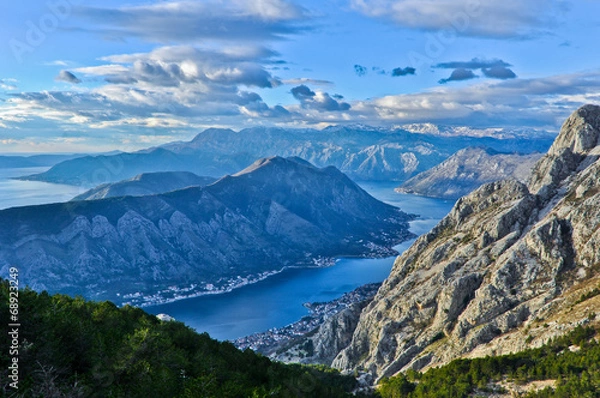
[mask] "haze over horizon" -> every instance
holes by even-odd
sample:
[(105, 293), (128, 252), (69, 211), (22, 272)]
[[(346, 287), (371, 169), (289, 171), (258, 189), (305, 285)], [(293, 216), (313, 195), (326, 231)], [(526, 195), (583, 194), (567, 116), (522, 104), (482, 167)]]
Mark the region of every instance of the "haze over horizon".
[(431, 122), (444, 125), (505, 128), (522, 127), (557, 131), (565, 117), (583, 103), (599, 103), (600, 69), (593, 37), (598, 37), (600, 3), (594, 1), (438, 0), (375, 0), (287, 1), (283, 0), (129, 1), (34, 0), (28, 3), (5, 3), (0, 33), (3, 61), (0, 65), (0, 153), (134, 150), (175, 140), (187, 140), (206, 127), (228, 127), (237, 130), (250, 126), (314, 127), (351, 123), (386, 126)]

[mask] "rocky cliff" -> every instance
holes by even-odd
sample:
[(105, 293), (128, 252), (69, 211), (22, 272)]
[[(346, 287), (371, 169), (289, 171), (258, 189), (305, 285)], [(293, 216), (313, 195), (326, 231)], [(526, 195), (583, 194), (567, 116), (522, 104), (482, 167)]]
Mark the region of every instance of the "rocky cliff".
[(460, 356), (498, 354), (521, 350), (529, 345), (541, 345), (549, 337), (564, 333), (578, 324), (596, 322), (595, 313), (600, 310), (599, 284), (600, 260), (600, 107), (588, 104), (569, 117), (548, 153), (536, 165), (529, 183), (504, 181), (487, 184), (459, 200), (450, 213), (429, 233), (419, 238), (412, 247), (396, 260), (391, 273), (373, 300), (362, 312), (350, 344), (335, 358), (333, 365), (346, 371), (363, 370), (379, 378), (409, 368), (419, 369), (447, 362)]
[(396, 191), (404, 193), (412, 193), (425, 196), (449, 199), (457, 199), (468, 194), (483, 184), (506, 179), (514, 179), (520, 181), (527, 181), (535, 163), (542, 157), (541, 153), (526, 154), (512, 153), (501, 153), (488, 148), (470, 147), (459, 151), (438, 165), (411, 178), (398, 187)]
[(411, 236), (407, 222), (412, 217), (373, 198), (334, 167), (319, 169), (300, 159), (274, 157), (261, 160), (233, 176), (227, 176), (206, 187), (194, 187), (159, 195), (113, 198), (7, 209), (0, 212), (0, 275), (6, 277), (9, 267), (19, 267), (20, 282), (34, 288), (111, 300), (121, 303), (146, 297), (148, 302), (228, 289), (262, 278), (287, 266), (324, 264), (332, 257), (342, 255), (390, 255), (394, 244)]

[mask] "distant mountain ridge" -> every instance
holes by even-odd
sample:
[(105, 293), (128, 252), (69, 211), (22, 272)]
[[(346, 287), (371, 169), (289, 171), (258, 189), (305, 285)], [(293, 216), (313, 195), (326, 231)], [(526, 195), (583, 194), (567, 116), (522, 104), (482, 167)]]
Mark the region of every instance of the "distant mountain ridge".
[(94, 200), (122, 196), (141, 196), (164, 193), (194, 186), (202, 186), (209, 185), (217, 180), (211, 177), (202, 177), (189, 172), (155, 172), (153, 173), (144, 173), (136, 176), (130, 179), (108, 184), (103, 184), (73, 198), (73, 200)]
[(542, 157), (541, 153), (524, 154), (514, 153), (501, 153), (488, 148), (474, 148), (470, 147), (459, 151), (438, 165), (411, 178), (398, 187), (396, 191), (404, 193), (412, 193), (432, 197), (451, 199), (457, 199), (468, 194), (483, 184), (506, 179), (514, 179), (523, 182), (527, 180), (535, 163)]
[(40, 154), (38, 155), (0, 155), (0, 169), (5, 168), (27, 168), (53, 166), (58, 163), (80, 157), (82, 155), (66, 155), (44, 154)]
[(536, 138), (546, 139), (550, 136), (555, 137), (554, 135), (542, 130), (529, 128), (476, 128), (464, 126), (450, 126), (438, 125), (431, 123), (416, 123), (399, 126), (400, 128), (413, 133), (428, 134), (449, 137), (463, 136), (472, 137), (488, 137), (504, 139), (511, 138)]
[(238, 132), (228, 129), (211, 128), (200, 133), (189, 142), (175, 142), (133, 153), (125, 153), (114, 156), (89, 156), (60, 163), (45, 173), (23, 178), (28, 179), (93, 187), (105, 183), (128, 179), (138, 174), (159, 171), (188, 171), (196, 174), (217, 177), (235, 172), (258, 158), (273, 156), (291, 157), (296, 156), (304, 159), (319, 167), (334, 166), (356, 180), (386, 180), (403, 181), (438, 164), (459, 150), (471, 146), (485, 146), (501, 152), (515, 152), (521, 150), (545, 152), (552, 142), (551, 135), (531, 137), (516, 136), (503, 139), (487, 137), (453, 136), (413, 133), (400, 129), (389, 129), (360, 126), (336, 126), (321, 130), (309, 129), (291, 129), (256, 127), (244, 129)]
[(273, 157), (261, 160), (232, 176), (226, 176), (206, 187), (194, 187), (158, 195), (139, 197), (122, 197), (0, 210), (0, 275), (7, 275), (10, 266), (19, 267), (21, 282), (34, 288), (115, 301), (145, 304), (198, 294), (222, 291), (263, 278), (288, 266), (324, 264), (337, 255), (391, 255), (395, 244), (410, 237), (407, 221), (413, 218), (394, 207), (377, 201), (334, 167), (320, 169), (299, 158)]
[[(544, 344), (552, 337), (563, 335), (577, 327), (592, 322), (600, 309), (600, 179), (600, 106), (586, 105), (575, 112), (567, 119), (548, 153), (537, 162), (527, 183), (507, 180), (486, 184), (458, 201), (450, 213), (430, 232), (422, 236), (396, 260), (391, 273), (372, 301), (361, 313), (349, 343), (335, 358), (332, 365), (347, 372), (363, 371), (372, 375), (374, 380), (405, 370), (437, 366), (464, 356), (500, 355)], [(335, 334), (329, 333), (329, 338), (335, 339)]]

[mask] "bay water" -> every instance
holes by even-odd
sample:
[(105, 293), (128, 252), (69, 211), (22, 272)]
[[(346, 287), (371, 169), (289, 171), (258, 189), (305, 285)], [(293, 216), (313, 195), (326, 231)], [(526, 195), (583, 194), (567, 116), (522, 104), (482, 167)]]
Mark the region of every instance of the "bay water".
[(33, 205), (62, 202), (68, 201), (84, 191), (82, 188), (74, 186), (58, 184), (54, 184), (37, 181), (27, 181), (15, 180), (11, 178), (41, 173), (49, 169), (47, 167), (37, 167), (33, 168), (0, 168), (0, 209), (4, 209), (12, 207)]
[[(230, 340), (290, 324), (308, 314), (308, 310), (302, 304), (308, 302), (323, 302), (330, 301), (364, 284), (382, 282), (389, 274), (396, 256), (381, 259), (341, 258), (332, 267), (288, 269), (264, 280), (223, 294), (202, 296), (144, 308), (148, 312), (155, 314), (165, 313), (184, 323), (200, 332), (207, 332), (210, 336), (219, 340)], [(410, 230), (417, 235), (425, 233), (435, 226), (449, 211), (455, 202), (393, 192), (398, 183), (366, 183), (360, 184), (365, 190), (378, 199), (401, 208), (404, 212), (421, 215), (410, 223)], [(407, 249), (415, 240), (410, 240), (402, 243), (394, 248), (400, 253)]]
[[(339, 258), (333, 266), (322, 268), (304, 268), (288, 269), (263, 281), (236, 289), (230, 293), (202, 296), (144, 308), (148, 312), (155, 314), (165, 313), (201, 332), (207, 332), (214, 338), (221, 340), (230, 340), (295, 322), (309, 313), (302, 303), (330, 301), (362, 285), (382, 281), (388, 276), (396, 256), (378, 259), (358, 258)], [(0, 209), (12, 207), (68, 201), (84, 191), (79, 187), (41, 182), (14, 180), (10, 178), (43, 172), (48, 168), (0, 169)], [(360, 183), (362, 188), (378, 199), (401, 208), (405, 212), (421, 216), (410, 223), (410, 230), (418, 236), (427, 232), (448, 213), (454, 202), (394, 192), (395, 182), (377, 183)], [(407, 249), (415, 240), (411, 240), (402, 243), (394, 248), (400, 253)]]

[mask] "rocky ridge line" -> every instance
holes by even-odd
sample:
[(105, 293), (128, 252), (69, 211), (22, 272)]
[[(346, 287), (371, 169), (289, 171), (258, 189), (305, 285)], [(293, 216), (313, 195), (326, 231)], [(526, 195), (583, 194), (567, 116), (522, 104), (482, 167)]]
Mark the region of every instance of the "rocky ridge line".
[(460, 356), (498, 354), (521, 350), (531, 345), (540, 345), (549, 337), (564, 333), (575, 326), (593, 320), (588, 314), (600, 310), (600, 301), (595, 298), (581, 300), (598, 282), (600, 271), (600, 128), (600, 106), (587, 105), (574, 112), (564, 124), (559, 135), (549, 151), (536, 165), (529, 183), (502, 181), (485, 185), (458, 201), (452, 211), (429, 233), (419, 238), (395, 263), (392, 271), (373, 300), (362, 312), (351, 342), (333, 361), (333, 366), (348, 372), (357, 370), (371, 373), (375, 379), (409, 368), (419, 369), (445, 363)]

